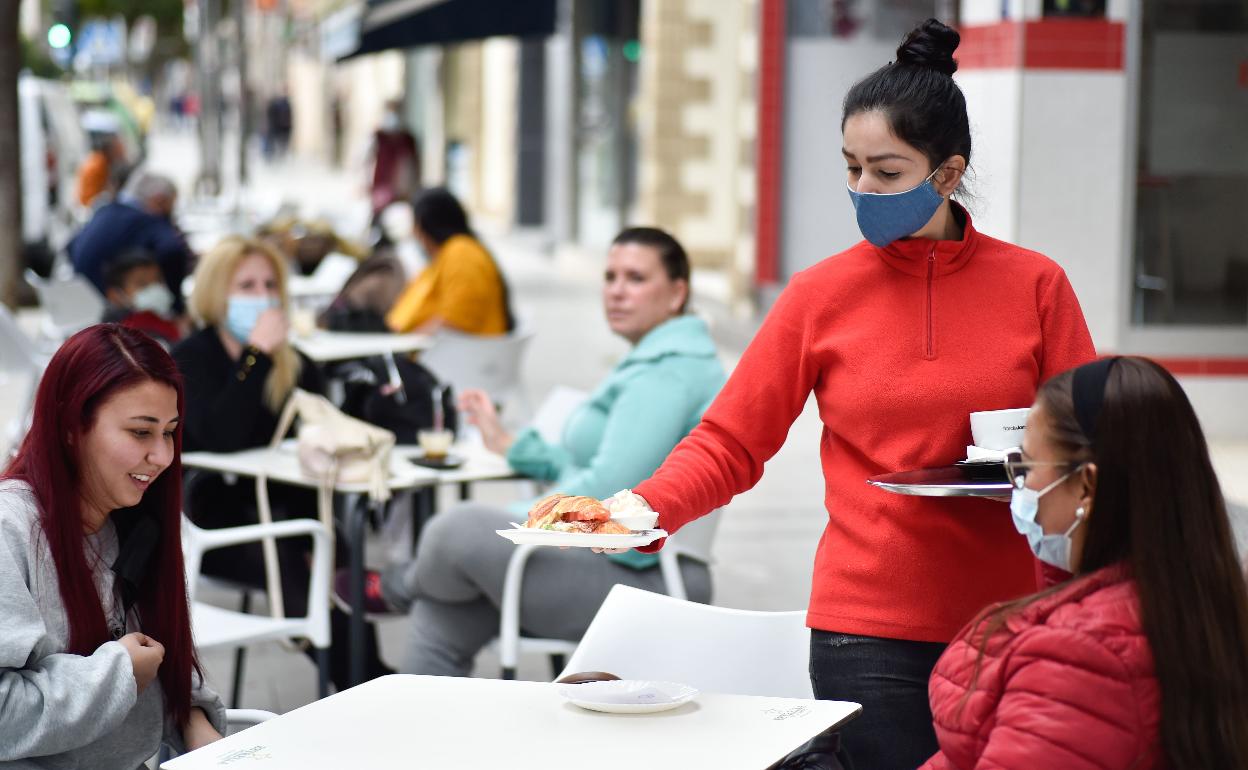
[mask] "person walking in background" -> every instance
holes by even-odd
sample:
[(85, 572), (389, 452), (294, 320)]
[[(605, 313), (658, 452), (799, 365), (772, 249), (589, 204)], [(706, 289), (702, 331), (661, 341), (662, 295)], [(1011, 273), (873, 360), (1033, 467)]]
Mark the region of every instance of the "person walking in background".
[(1007, 460), (1015, 525), (1050, 576), (1063, 579), (1039, 593), (990, 607), (971, 623), (939, 659), (929, 685), (940, 750), (922, 769), (1063, 767), (1072, 770), (1248, 768), (1248, 593), (1226, 507), (1199, 422), (1180, 384), (1157, 363), (1137, 357), (1106, 358), (1058, 375), (1041, 387), (1027, 420), (1021, 452)]
[(98, 770), (132, 770), (143, 765), (166, 742), (181, 751), (196, 749), (220, 738), (225, 728), (225, 709), (218, 696), (205, 686), (193, 645), (181, 546), (181, 417), (184, 406), (179, 376), (169, 355), (147, 335), (113, 324), (100, 324), (76, 333), (54, 353), (38, 386), (31, 427), (13, 460), (0, 476), (0, 742), (0, 766)]
[(457, 199), (445, 188), (432, 188), (423, 192), (413, 205), (414, 234), (423, 251), (429, 256), (429, 263), (407, 286), (385, 316), (387, 327), (396, 332), (433, 333), (444, 326), (464, 333), (484, 335), (500, 335), (512, 331), (515, 325), (507, 283), (494, 259), (471, 230), (466, 213)]
[(131, 195), (102, 206), (68, 245), (68, 252), (75, 271), (88, 279), (103, 294), (107, 293), (104, 272), (109, 263), (122, 254), (135, 248), (141, 248), (151, 253), (159, 264), (166, 285), (173, 297), (173, 310), (178, 316), (183, 313), (185, 305), (181, 292), (183, 280), (193, 265), (194, 257), (183, 235), (173, 222), (172, 216), (177, 198), (177, 190), (170, 179), (156, 174), (145, 174), (136, 181)]
[(95, 130), (89, 130), (91, 150), (79, 168), (76, 184), (76, 197), (79, 204), (85, 207), (94, 207), (112, 200), (123, 183), (128, 170), (125, 166), (125, 150), (117, 133), (118, 125), (116, 119), (110, 115), (102, 115), (95, 118)]
[[(205, 255), (197, 271), (190, 309), (201, 327), (173, 349), (172, 354), (183, 377), (187, 395), (184, 445), (188, 451), (232, 452), (269, 445), (284, 405), (294, 387), (320, 394), (325, 388), (319, 371), (289, 344), (289, 304), (286, 261), (274, 248), (258, 240), (229, 235)], [(254, 524), (258, 519), (255, 485), (247, 482), (229, 483), (221, 474), (194, 471), (187, 474), (186, 513), (198, 526), (209, 529)], [(290, 538), (277, 541), (285, 609), (292, 617), (306, 614), (311, 544), (308, 538)], [(214, 550), (204, 555), (203, 572), (264, 588), (264, 556), (259, 544)], [(316, 490), (269, 482), (273, 519), (317, 517)], [(337, 610), (330, 616), (334, 643), (330, 651), (331, 678), (340, 689), (348, 683), (347, 617)], [(372, 626), (368, 627), (366, 675), (370, 678), (392, 672), (380, 662)]]
[(400, 103), (396, 100), (387, 102), (379, 128), (374, 132), (370, 154), (372, 172), (370, 187), (370, 198), (374, 221), (387, 206), (397, 200), (410, 200), (421, 187), (421, 172), (419, 143), (414, 135), (406, 128), (400, 113)]
[(270, 160), (285, 157), (288, 150), (293, 124), (293, 118), (291, 106), (289, 99), (284, 91), (280, 91), (270, 98), (266, 106), (265, 156)]
[(909, 34), (890, 63), (855, 84), (845, 97), (842, 125), (848, 192), (865, 240), (795, 275), (777, 300), (723, 390), (690, 436), (680, 443), (653, 476), (634, 487), (638, 500), (659, 512), (658, 526), (672, 533), (755, 485), (813, 391), (823, 426), (820, 448), (828, 518), (815, 558), (808, 624), (811, 628), (810, 671), (815, 697), (860, 702), (865, 710), (841, 734), (855, 768), (915, 768), (937, 749), (926, 692), (932, 668), (948, 641), (986, 604), (1027, 594), (1036, 588), (1034, 562), (1001, 503), (982, 499), (902, 496), (869, 487), (864, 480), (883, 473), (945, 465), (961, 458), (970, 441), (969, 412), (1029, 405), (1044, 379), (1093, 358), (1093, 346), (1078, 302), (1062, 269), (1043, 255), (979, 234), (965, 208), (952, 200), (971, 158), (971, 139), (964, 97), (953, 79), (958, 33), (931, 19)]
[[(604, 315), (611, 330), (633, 346), (584, 404), (569, 416), (558, 442), (545, 441), (532, 427), (513, 435), (503, 427), (487, 394), (473, 389), (460, 394), (461, 414), (481, 430), (486, 447), (505, 456), (515, 472), (552, 483), (552, 488), (568, 494), (601, 497), (646, 477), (691, 428), (724, 381), (724, 373), (705, 322), (688, 312), (690, 266), (685, 251), (673, 237), (660, 229), (641, 227), (622, 230), (608, 252), (602, 294)], [(408, 613), (409, 634), (401, 669), (407, 673), (467, 676), (478, 651), (498, 633), (504, 579), (513, 545), (495, 533), (509, 521), (522, 520), (532, 501), (522, 501), (509, 510), (467, 503), (434, 516), (422, 531), (416, 559), (386, 568), (384, 578), (373, 572), (366, 583), (367, 612), (402, 610)], [(572, 640), (579, 639), (612, 586), (619, 583), (662, 592), (665, 583), (654, 554), (624, 553), (605, 560), (583, 549), (540, 549), (529, 558), (523, 592), (524, 629), (532, 634)], [(707, 565), (682, 559), (682, 572), (691, 600), (709, 602), (711, 587)], [(345, 595), (348, 577), (344, 570), (337, 575), (338, 597)]]

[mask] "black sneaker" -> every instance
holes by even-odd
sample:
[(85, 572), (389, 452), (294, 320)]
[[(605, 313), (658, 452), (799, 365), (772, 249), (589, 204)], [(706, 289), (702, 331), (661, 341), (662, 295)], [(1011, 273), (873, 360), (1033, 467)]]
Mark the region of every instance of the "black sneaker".
[[(393, 607), (384, 599), (381, 589), (381, 574), (374, 570), (366, 570), (364, 574), (364, 596), (363, 609), (366, 616), (382, 616), (399, 614), (399, 610)], [(335, 572), (332, 596), (333, 603), (344, 612), (351, 614), (353, 610), (349, 599), (350, 595), (351, 575), (349, 568), (341, 568)]]

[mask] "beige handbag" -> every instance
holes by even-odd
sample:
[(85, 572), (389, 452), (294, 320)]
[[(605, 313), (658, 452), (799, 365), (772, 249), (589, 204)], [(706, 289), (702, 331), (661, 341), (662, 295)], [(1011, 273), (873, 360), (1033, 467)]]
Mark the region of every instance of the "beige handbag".
[[(296, 388), (288, 398), (269, 446), (276, 450), (297, 415), (300, 419), (296, 443), (298, 461), (303, 475), (317, 483), (318, 516), (333, 539), (333, 494), (337, 484), (365, 484), (372, 502), (384, 502), (390, 498), (389, 482), (391, 453), (397, 439), (392, 432), (344, 414), (324, 397)], [(269, 602), (273, 617), (284, 617), (284, 611), (275, 541), (266, 537), (263, 542)], [(272, 523), (266, 476), (256, 475), (257, 506), (261, 523)]]

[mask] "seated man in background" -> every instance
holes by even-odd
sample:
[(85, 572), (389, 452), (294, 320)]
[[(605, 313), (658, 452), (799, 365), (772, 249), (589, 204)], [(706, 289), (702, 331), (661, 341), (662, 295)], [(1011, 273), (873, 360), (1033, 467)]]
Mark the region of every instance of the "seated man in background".
[(145, 332), (168, 349), (182, 338), (182, 331), (178, 324), (169, 317), (173, 304), (173, 295), (163, 282), (161, 270), (154, 256), (144, 249), (136, 248), (121, 254), (104, 269), (105, 296), (108, 303), (100, 321), (114, 322)]
[(185, 310), (180, 285), (192, 266), (193, 256), (184, 238), (171, 219), (177, 195), (176, 188), (168, 178), (154, 174), (145, 174), (135, 183), (131, 194), (102, 206), (69, 244), (68, 250), (75, 271), (90, 280), (103, 295), (107, 291), (103, 274), (107, 265), (123, 253), (136, 247), (145, 249), (153, 255), (159, 265), (165, 284), (173, 296), (173, 310), (180, 316)]

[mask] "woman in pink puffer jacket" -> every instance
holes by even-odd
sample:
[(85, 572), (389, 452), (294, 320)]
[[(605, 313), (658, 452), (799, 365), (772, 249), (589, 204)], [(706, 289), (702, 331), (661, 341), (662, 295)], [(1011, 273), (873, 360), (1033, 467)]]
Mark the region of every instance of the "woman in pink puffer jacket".
[(920, 770), (1003, 770), (1014, 768), (1177, 770), (1248, 768), (1248, 597), (1226, 510), (1198, 420), (1177, 381), (1157, 364), (1141, 358), (1121, 357), (1097, 361), (1053, 378), (1041, 388), (1027, 422), (1022, 452), (1006, 462), (1013, 489), (1011, 514), (1050, 576), (1070, 579), (1038, 594), (987, 609), (945, 650), (930, 679), (929, 693), (940, 750)]

